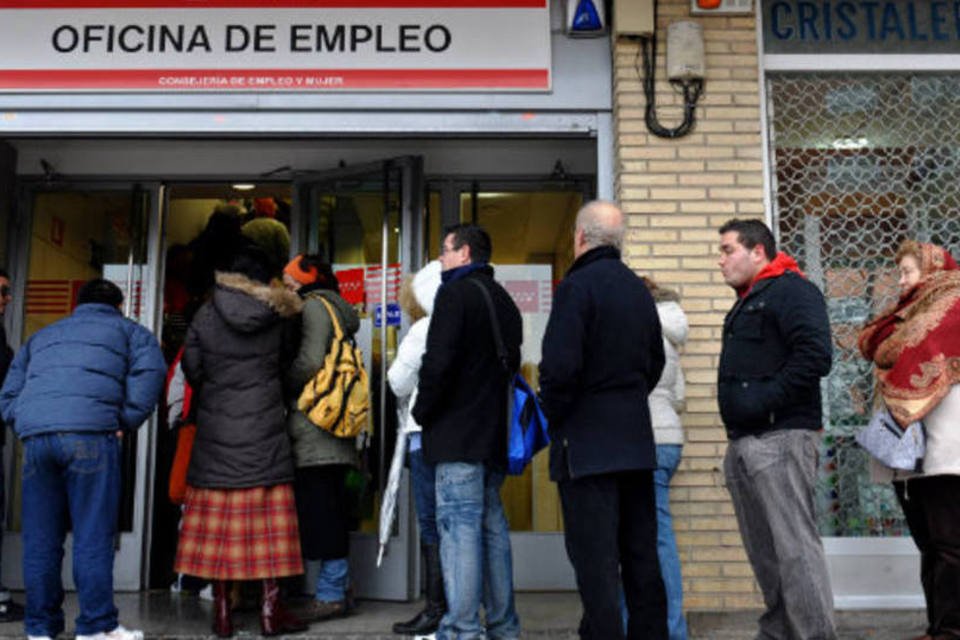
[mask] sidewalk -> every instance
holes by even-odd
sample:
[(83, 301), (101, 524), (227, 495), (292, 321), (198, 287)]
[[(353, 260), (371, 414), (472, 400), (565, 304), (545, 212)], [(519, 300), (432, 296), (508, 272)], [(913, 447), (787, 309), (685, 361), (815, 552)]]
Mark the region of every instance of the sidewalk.
[[(164, 590), (146, 593), (123, 593), (116, 596), (122, 625), (145, 630), (147, 638), (172, 638), (190, 640), (213, 637), (210, 631), (212, 603), (200, 601), (196, 596), (172, 594)], [(411, 617), (419, 608), (419, 603), (392, 603), (360, 600), (356, 614), (347, 618), (314, 624), (309, 631), (296, 637), (305, 639), (358, 640), (400, 640), (389, 631), (393, 622)], [(517, 606), (523, 628), (523, 639), (577, 640), (576, 630), (581, 607), (575, 593), (517, 593)], [(925, 617), (922, 611), (842, 611), (837, 613), (839, 640), (902, 640), (920, 635), (924, 631)], [(756, 610), (724, 613), (692, 612), (688, 615), (691, 640), (751, 640), (755, 634)], [(234, 616), (239, 638), (256, 636), (260, 632), (255, 612)], [(0, 638), (24, 639), (22, 623), (0, 624)], [(76, 615), (76, 596), (72, 593), (67, 596), (66, 609), (68, 632), (72, 636), (73, 619)], [(23, 593), (16, 593), (15, 600), (23, 603)]]

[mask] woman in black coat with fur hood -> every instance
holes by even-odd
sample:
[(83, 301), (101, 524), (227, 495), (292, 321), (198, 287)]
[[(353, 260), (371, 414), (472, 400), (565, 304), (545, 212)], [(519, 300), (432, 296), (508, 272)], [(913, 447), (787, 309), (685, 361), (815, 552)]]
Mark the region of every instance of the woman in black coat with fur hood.
[(215, 597), (214, 632), (219, 637), (233, 636), (229, 597), (230, 580), (263, 580), (263, 596), (260, 620), (263, 636), (304, 630), (307, 626), (286, 612), (281, 605), (277, 579), (303, 573), (293, 489), (293, 461), (286, 428), (281, 375), (293, 358), (282, 351), (302, 305), (297, 295), (270, 284), (271, 273), (257, 250), (246, 249), (232, 262), (231, 272), (217, 272), (213, 295), (198, 311), (188, 330), (182, 362), (183, 371), (193, 390), (197, 430), (188, 472), (184, 515), (175, 567), (176, 571), (213, 580)]

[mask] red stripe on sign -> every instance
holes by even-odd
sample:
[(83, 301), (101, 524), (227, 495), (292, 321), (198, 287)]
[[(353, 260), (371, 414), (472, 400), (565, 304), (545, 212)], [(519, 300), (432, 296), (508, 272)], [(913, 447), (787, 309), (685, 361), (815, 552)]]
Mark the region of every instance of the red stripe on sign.
[(204, 9), (211, 8), (262, 9), (304, 8), (321, 9), (361, 8), (372, 9), (406, 9), (429, 8), (460, 9), (487, 8), (546, 8), (548, 0), (336, 0), (186, 0), (179, 2), (166, 0), (0, 0), (0, 9), (152, 9)]
[(463, 69), (323, 70), (282, 69), (246, 70), (174, 70), (28, 70), (0, 71), (0, 89), (15, 90), (155, 90), (175, 92), (188, 91), (313, 91), (387, 89), (429, 90), (487, 88), (549, 89), (549, 71), (545, 69)]

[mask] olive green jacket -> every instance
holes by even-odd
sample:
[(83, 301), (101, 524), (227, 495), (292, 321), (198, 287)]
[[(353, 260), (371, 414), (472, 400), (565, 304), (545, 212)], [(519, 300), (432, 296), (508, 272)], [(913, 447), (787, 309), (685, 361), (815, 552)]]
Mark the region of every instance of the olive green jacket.
[(342, 464), (357, 465), (356, 439), (336, 437), (313, 424), (297, 407), (297, 401), (303, 388), (320, 369), (330, 345), (334, 332), (331, 317), (319, 297), (325, 298), (336, 310), (343, 330), (348, 335), (355, 334), (359, 326), (359, 318), (354, 308), (334, 292), (326, 290), (315, 290), (305, 294), (302, 315), (302, 330), (299, 351), (286, 376), (286, 386), (290, 394), (287, 426), (293, 445), (294, 460), (296, 468)]

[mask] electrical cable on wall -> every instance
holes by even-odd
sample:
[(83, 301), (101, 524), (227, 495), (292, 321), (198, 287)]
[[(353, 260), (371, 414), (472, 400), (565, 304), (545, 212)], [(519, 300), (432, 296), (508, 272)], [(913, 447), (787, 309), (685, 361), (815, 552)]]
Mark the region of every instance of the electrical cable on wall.
[(656, 110), (655, 83), (656, 57), (656, 34), (635, 36), (640, 41), (634, 65), (641, 81), (646, 102), (645, 113), (645, 122), (649, 131), (659, 137), (673, 139), (687, 135), (693, 129), (696, 119), (696, 106), (704, 87), (703, 41), (701, 27), (695, 22), (679, 22), (670, 25), (668, 36), (668, 56), (667, 65), (669, 81), (683, 96), (684, 119), (676, 128), (666, 128), (659, 123)]

